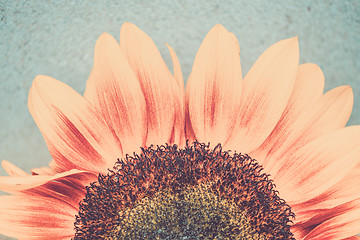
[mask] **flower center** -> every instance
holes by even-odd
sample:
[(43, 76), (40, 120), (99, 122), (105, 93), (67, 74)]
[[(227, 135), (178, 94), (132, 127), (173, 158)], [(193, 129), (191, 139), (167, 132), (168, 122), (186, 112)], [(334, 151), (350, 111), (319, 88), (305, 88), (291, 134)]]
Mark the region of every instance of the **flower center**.
[(192, 145), (180, 150), (176, 145), (144, 148), (140, 155), (126, 156), (126, 160), (119, 160), (107, 175), (99, 175), (98, 182), (91, 184), (87, 189), (86, 197), (80, 204), (80, 210), (75, 223), (76, 234), (74, 239), (294, 239), (290, 229), (291, 220), (294, 216), (289, 206), (279, 197), (274, 189), (274, 185), (267, 174), (262, 173), (262, 167), (247, 155), (233, 154), (223, 150), (219, 144), (213, 150), (207, 145), (196, 142)]
[(127, 209), (120, 213), (122, 217), (118, 227), (114, 231), (108, 239), (230, 239), (236, 236), (240, 239), (266, 239), (264, 235), (257, 233), (248, 220), (245, 211), (237, 206), (233, 201), (222, 199), (211, 190), (211, 184), (201, 184), (194, 187), (188, 187), (176, 192), (170, 189), (158, 193), (152, 198), (145, 198), (141, 200), (132, 208)]

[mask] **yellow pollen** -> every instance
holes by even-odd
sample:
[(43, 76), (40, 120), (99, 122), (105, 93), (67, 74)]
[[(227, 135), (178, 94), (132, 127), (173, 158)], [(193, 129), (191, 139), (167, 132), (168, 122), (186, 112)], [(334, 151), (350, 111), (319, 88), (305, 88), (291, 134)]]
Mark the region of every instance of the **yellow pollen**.
[(264, 240), (266, 237), (257, 232), (251, 225), (244, 209), (239, 208), (237, 204), (232, 201), (220, 198), (211, 189), (212, 184), (201, 184), (194, 187), (188, 187), (176, 192), (170, 189), (163, 190), (159, 192), (152, 198), (147, 197), (135, 203), (134, 207), (119, 212), (120, 220), (119, 226), (115, 229), (107, 239), (109, 240), (132, 239), (245, 239)]

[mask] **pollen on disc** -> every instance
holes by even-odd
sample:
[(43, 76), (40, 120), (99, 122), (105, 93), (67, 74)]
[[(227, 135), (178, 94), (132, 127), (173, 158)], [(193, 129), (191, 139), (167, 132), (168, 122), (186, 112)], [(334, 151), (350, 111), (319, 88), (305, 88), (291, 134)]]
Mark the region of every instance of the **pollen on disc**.
[(266, 237), (257, 232), (251, 225), (246, 216), (246, 212), (231, 201), (222, 199), (211, 191), (211, 184), (201, 184), (194, 187), (188, 187), (175, 192), (170, 189), (161, 191), (151, 198), (145, 198), (136, 203), (134, 207), (121, 212), (121, 220), (118, 227), (116, 228), (108, 239), (266, 239)]
[(219, 143), (214, 149), (205, 144), (195, 142), (191, 145), (187, 144), (185, 148), (180, 148), (176, 145), (165, 145), (143, 149), (140, 154), (129, 155), (123, 160), (118, 160), (113, 169), (106, 175), (99, 175), (97, 182), (91, 184), (87, 189), (86, 197), (80, 204), (80, 209), (76, 218), (75, 227), (76, 233), (74, 239), (251, 239), (294, 239), (290, 229), (291, 221), (294, 217), (290, 207), (284, 200), (279, 197), (274, 185), (268, 174), (264, 173), (261, 166), (253, 159), (247, 155), (223, 151)]

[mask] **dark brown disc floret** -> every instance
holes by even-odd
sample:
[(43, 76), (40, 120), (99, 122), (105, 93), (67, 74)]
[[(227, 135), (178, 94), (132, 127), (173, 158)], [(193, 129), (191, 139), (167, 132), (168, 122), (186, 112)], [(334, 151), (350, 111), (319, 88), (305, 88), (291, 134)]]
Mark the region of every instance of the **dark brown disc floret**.
[(204, 144), (196, 142), (191, 145), (187, 144), (185, 148), (181, 149), (176, 145), (170, 145), (151, 147), (142, 150), (141, 154), (132, 156), (127, 155), (124, 160), (118, 160), (112, 170), (106, 175), (99, 175), (98, 181), (88, 186), (85, 198), (80, 204), (79, 213), (76, 217), (75, 227), (76, 233), (74, 239), (294, 239), (293, 235), (290, 230), (291, 220), (294, 216), (289, 205), (279, 197), (272, 181), (257, 162), (249, 156), (236, 153), (232, 154), (228, 151), (223, 151), (220, 144), (213, 149)]

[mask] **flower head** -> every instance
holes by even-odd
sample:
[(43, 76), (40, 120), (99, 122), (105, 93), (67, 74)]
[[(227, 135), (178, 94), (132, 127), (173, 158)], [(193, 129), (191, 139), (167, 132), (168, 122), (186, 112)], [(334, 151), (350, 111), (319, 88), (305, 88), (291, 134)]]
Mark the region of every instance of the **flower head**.
[(191, 146), (187, 145), (184, 149), (180, 149), (176, 146), (159, 146), (155, 149), (151, 147), (147, 149), (143, 149), (141, 155), (127, 156), (126, 161), (120, 161), (115, 164), (115, 169), (106, 176), (99, 176), (98, 182), (89, 187), (85, 199), (80, 205), (80, 209), (76, 224), (76, 239), (88, 239), (113, 237), (117, 239), (183, 239), (189, 238), (224, 239), (252, 237), (256, 239), (282, 238), (291, 240), (290, 224), (293, 214), (289, 206), (279, 197), (274, 189), (274, 185), (267, 175), (261, 172), (261, 167), (247, 155), (231, 154), (222, 151), (220, 144), (211, 151), (207, 145), (196, 142)]
[(357, 190), (360, 180), (360, 126), (345, 127), (352, 110), (353, 95), (350, 86), (337, 87), (323, 95), (324, 76), (316, 64), (298, 64), (298, 38), (286, 39), (275, 44), (265, 51), (242, 80), (240, 52), (236, 37), (220, 25), (216, 25), (205, 38), (198, 52), (185, 90), (179, 62), (173, 49), (168, 46), (174, 65), (174, 75), (170, 73), (152, 40), (133, 24), (125, 23), (121, 29), (120, 45), (108, 34), (101, 35), (96, 43), (94, 65), (83, 96), (57, 80), (44, 76), (36, 77), (29, 94), (29, 109), (45, 140), (53, 159), (49, 166), (33, 170), (31, 175), (4, 160), (2, 164), (10, 176), (0, 178), (0, 189), (12, 195), (0, 197), (0, 233), (22, 239), (183, 239), (245, 238), (261, 239), (355, 239), (360, 230), (360, 194)]

